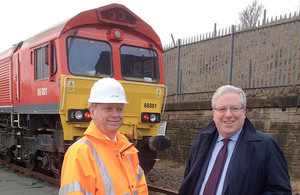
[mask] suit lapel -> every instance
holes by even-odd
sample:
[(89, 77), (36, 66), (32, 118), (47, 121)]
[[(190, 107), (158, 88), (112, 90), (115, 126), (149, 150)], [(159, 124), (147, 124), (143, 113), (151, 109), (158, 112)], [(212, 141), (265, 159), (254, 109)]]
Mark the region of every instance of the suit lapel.
[(189, 162), (188, 162), (191, 166), (185, 176), (181, 190), (181, 194), (191, 194), (195, 193), (198, 189), (199, 187), (199, 183), (200, 175), (202, 176), (204, 169), (203, 171), (204, 162), (208, 154), (209, 154), (208, 151), (212, 142), (217, 131), (213, 122), (201, 131), (196, 139), (189, 158)]
[(205, 175), (208, 164), (214, 145), (213, 143), (215, 143), (217, 139), (218, 135), (216, 130), (214, 132), (210, 133), (205, 133), (200, 136), (199, 143), (201, 143), (198, 148), (197, 155), (197, 162), (195, 163), (196, 167), (195, 166), (195, 171), (197, 174), (197, 175), (194, 187), (194, 194), (197, 193), (199, 194), (200, 189)]
[(202, 181), (205, 175), (207, 167), (208, 167), (209, 161), (211, 157), (213, 149), (214, 149), (215, 144), (218, 137), (217, 135), (218, 135), (216, 132), (215, 136), (212, 137), (212, 136), (208, 139), (209, 138), (205, 138), (210, 141), (209, 142), (204, 144), (206, 144), (205, 149), (203, 145), (203, 147), (205, 150), (205, 158), (203, 162), (202, 160), (203, 164), (202, 167), (203, 167), (201, 172), (200, 174), (200, 178), (198, 178)]

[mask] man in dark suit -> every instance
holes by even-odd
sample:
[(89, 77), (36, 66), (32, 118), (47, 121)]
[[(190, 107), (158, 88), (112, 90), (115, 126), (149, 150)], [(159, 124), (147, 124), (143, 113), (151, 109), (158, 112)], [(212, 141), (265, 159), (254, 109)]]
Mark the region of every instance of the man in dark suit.
[(242, 89), (230, 85), (226, 85), (219, 88), (212, 97), (213, 118), (213, 122), (211, 123), (200, 132), (194, 143), (187, 163), (183, 182), (179, 194), (183, 195), (198, 194), (210, 195), (217, 194), (239, 195), (278, 194), (291, 194), (291, 188), (289, 176), (284, 155), (276, 140), (269, 135), (256, 130), (251, 123), (245, 116), (246, 110), (246, 97)]

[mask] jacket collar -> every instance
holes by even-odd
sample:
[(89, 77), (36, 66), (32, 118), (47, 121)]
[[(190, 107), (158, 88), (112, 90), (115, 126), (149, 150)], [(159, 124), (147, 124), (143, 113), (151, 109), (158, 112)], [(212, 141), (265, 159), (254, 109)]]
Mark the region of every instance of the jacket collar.
[[(97, 139), (104, 143), (111, 144), (117, 142), (113, 140), (108, 140), (100, 130), (94, 122), (93, 120), (92, 120), (86, 131), (84, 133), (85, 136), (92, 137), (95, 139)], [(114, 144), (116, 148), (118, 145), (120, 152), (131, 153), (136, 153), (137, 151), (136, 147), (132, 148), (133, 144), (129, 142), (127, 138), (124, 136), (118, 131), (116, 134), (116, 136), (118, 144), (116, 145)], [(132, 150), (127, 150), (130, 149)]]
[(257, 132), (252, 124), (248, 118), (246, 118), (245, 121), (243, 128), (243, 129), (247, 129), (245, 130), (244, 131), (244, 137), (246, 141), (259, 141), (262, 139), (258, 136)]

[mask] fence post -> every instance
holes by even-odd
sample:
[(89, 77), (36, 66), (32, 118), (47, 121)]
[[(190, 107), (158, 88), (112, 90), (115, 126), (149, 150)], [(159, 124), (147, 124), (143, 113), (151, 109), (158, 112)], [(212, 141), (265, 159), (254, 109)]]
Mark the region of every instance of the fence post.
[(233, 58), (234, 54), (233, 56), (234, 48), (234, 33), (235, 27), (233, 24), (231, 27), (231, 41), (230, 56), (230, 61), (228, 69), (228, 84), (231, 85), (232, 83), (232, 74), (233, 63), (234, 59)]
[(265, 25), (266, 21), (266, 9), (264, 10), (263, 21), (263, 25)]
[(180, 92), (179, 93), (180, 89), (180, 46), (181, 42), (180, 44), (180, 39), (178, 39), (177, 50), (177, 63), (175, 75), (175, 101), (179, 100), (178, 99), (178, 97), (177, 97)]
[(212, 36), (216, 37), (217, 35), (217, 23), (214, 23), (214, 35)]

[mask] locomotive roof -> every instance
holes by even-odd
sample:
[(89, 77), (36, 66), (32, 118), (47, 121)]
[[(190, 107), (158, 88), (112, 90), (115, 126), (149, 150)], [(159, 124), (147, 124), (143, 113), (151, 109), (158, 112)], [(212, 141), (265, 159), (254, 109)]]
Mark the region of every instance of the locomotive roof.
[(14, 52), (23, 44), (24, 47), (28, 47), (35, 46), (36, 44), (51, 40), (58, 37), (63, 33), (71, 29), (81, 26), (91, 24), (105, 24), (105, 22), (99, 20), (98, 16), (98, 12), (116, 7), (124, 9), (138, 19), (137, 24), (133, 27), (128, 25), (128, 28), (141, 33), (145, 35), (149, 38), (153, 40), (161, 50), (163, 50), (160, 39), (153, 29), (149, 25), (123, 5), (117, 4), (110, 4), (110, 5), (82, 12), (77, 15), (58, 24), (30, 38), (23, 42), (21, 42), (17, 45), (15, 45), (11, 48), (1, 53), (0, 54), (2, 57), (6, 56), (10, 56)]

